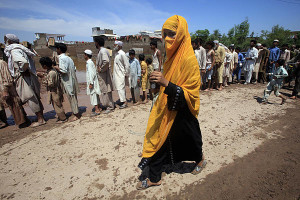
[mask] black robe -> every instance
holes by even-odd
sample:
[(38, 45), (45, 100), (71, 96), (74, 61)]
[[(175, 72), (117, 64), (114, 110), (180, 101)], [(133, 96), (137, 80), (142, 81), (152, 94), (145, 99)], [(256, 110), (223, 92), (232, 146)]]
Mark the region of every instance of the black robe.
[(156, 182), (160, 181), (163, 168), (164, 165), (170, 164), (174, 165), (176, 163), (184, 161), (194, 161), (198, 164), (202, 159), (202, 137), (198, 120), (195, 116), (193, 116), (189, 109), (184, 96), (184, 92), (181, 87), (180, 87), (170, 82), (165, 89), (164, 93), (168, 95), (167, 104), (169, 110), (174, 111), (178, 111), (170, 131), (166, 140), (160, 149), (150, 158), (143, 158), (140, 163), (138, 167), (143, 170), (149, 165), (149, 173), (148, 177), (151, 182)]

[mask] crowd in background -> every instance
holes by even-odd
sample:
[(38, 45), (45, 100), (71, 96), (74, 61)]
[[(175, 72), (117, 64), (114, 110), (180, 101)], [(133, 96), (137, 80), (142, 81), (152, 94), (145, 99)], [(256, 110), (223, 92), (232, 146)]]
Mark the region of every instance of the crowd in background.
[[(67, 46), (61, 42), (50, 48), (55, 50), (52, 57), (41, 57), (39, 62), (45, 72), (37, 72), (33, 58), (38, 53), (21, 45), (17, 36), (12, 34), (6, 34), (4, 38), (6, 45), (4, 52), (8, 59), (8, 63), (0, 59), (0, 116), (3, 127), (8, 126), (5, 107), (10, 109), (16, 125), (20, 128), (29, 126), (36, 127), (46, 123), (43, 114), (43, 106), (40, 95), (40, 85), (38, 77), (42, 78), (48, 94), (48, 103), (52, 104), (58, 118), (57, 123), (79, 120), (80, 116), (77, 96), (79, 92), (79, 86), (76, 75), (76, 68), (73, 61), (67, 54)], [(216, 40), (202, 44), (201, 40), (196, 39), (191, 42), (198, 62), (201, 78), (201, 90), (208, 92), (215, 89), (219, 91), (233, 84), (263, 84), (268, 83), (262, 101), (267, 102), (268, 97), (272, 91), (278, 96), (282, 98), (282, 105), (285, 101), (285, 97), (278, 93), (284, 82), (290, 84), (292, 79), (296, 77), (293, 93), (291, 98), (296, 100), (299, 90), (299, 64), (300, 56), (298, 48), (284, 44), (279, 48), (279, 41), (274, 39), (273, 46), (269, 48), (264, 44), (257, 43), (255, 40), (251, 40), (248, 52), (241, 52), (241, 48), (233, 44), (228, 47)], [(119, 98), (118, 107), (123, 109), (128, 107), (125, 86), (129, 87), (133, 104), (147, 103), (149, 98), (155, 102), (161, 87), (150, 80), (151, 74), (156, 71), (163, 71), (163, 56), (155, 40), (150, 42), (150, 47), (153, 52), (151, 58), (145, 58), (144, 54), (137, 55), (133, 49), (126, 53), (122, 49), (123, 45), (122, 41), (115, 41), (113, 67), (110, 51), (104, 47), (106, 41), (101, 37), (94, 37), (94, 43), (98, 50), (95, 64), (92, 59), (93, 52), (87, 48), (84, 52), (84, 58), (86, 62), (86, 73), (87, 93), (90, 97), (90, 102), (94, 109), (91, 116), (97, 116), (101, 113), (106, 114), (115, 111), (116, 105), (112, 97), (112, 91), (117, 91)], [(68, 120), (63, 107), (63, 93), (67, 96), (73, 114)], [(31, 123), (23, 107), (26, 102), (37, 118), (37, 122)], [(142, 88), (142, 99), (139, 98)]]

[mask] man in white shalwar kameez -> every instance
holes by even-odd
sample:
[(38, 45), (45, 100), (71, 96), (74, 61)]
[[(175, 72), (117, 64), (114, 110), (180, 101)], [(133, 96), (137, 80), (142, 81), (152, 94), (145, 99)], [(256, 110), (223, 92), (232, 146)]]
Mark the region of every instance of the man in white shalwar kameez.
[(233, 58), (233, 55), (227, 47), (225, 47), (225, 53), (226, 51), (224, 61), (223, 80), (223, 85), (224, 87), (228, 87), (229, 77), (232, 76), (231, 71), (231, 62)]
[(238, 54), (236, 53), (234, 44), (231, 44), (229, 48), (230, 52), (232, 53), (232, 57), (230, 66), (230, 70), (229, 83), (232, 83), (233, 81), (233, 73), (236, 68), (237, 68), (238, 62)]
[(102, 104), (106, 109), (106, 110), (102, 113), (107, 114), (113, 111), (114, 109), (114, 104), (112, 96), (112, 92), (113, 88), (110, 61), (110, 53), (108, 49), (104, 48), (105, 40), (101, 37), (94, 37), (94, 40), (96, 48), (100, 50), (99, 51), (96, 60), (96, 69), (98, 73), (99, 86), (100, 86), (101, 93), (100, 100)]
[(119, 96), (121, 105), (120, 104), (120, 109), (126, 108), (127, 106), (126, 100), (125, 85), (125, 76), (128, 76), (129, 72), (129, 61), (124, 51), (122, 50), (123, 42), (119, 41), (115, 41), (115, 45), (114, 50), (117, 51), (116, 56), (115, 54), (113, 73), (113, 78), (114, 84)]
[(95, 112), (92, 113), (91, 116), (95, 116), (100, 115), (100, 111), (99, 107), (100, 103), (99, 95), (101, 95), (101, 93), (98, 79), (97, 75), (96, 68), (91, 58), (92, 58), (92, 51), (88, 49), (84, 51), (84, 57), (86, 61), (86, 75), (87, 91), (87, 95), (90, 95), (90, 99), (91, 103), (95, 108)]
[(255, 64), (258, 57), (258, 50), (254, 47), (256, 46), (256, 42), (255, 40), (251, 40), (250, 44), (250, 48), (248, 50), (246, 54), (246, 56), (245, 60), (246, 60), (244, 68), (245, 80), (247, 81), (243, 84), (248, 84), (250, 83)]
[(79, 113), (77, 95), (79, 92), (78, 84), (76, 76), (76, 68), (75, 68), (73, 60), (68, 56), (64, 53), (67, 51), (67, 47), (65, 44), (61, 43), (57, 43), (56, 45), (58, 56), (59, 54), (59, 64), (58, 66), (54, 66), (55, 69), (61, 73), (61, 80), (64, 86), (64, 88), (68, 98), (74, 117), (69, 121), (74, 121), (78, 119), (79, 119), (80, 115)]
[(8, 59), (8, 66), (10, 73), (13, 78), (16, 85), (16, 90), (18, 95), (23, 103), (28, 103), (30, 108), (37, 116), (38, 122), (32, 124), (33, 128), (34, 127), (42, 125), (46, 123), (43, 116), (43, 106), (40, 100), (40, 85), (36, 74), (36, 70), (34, 62), (32, 58), (35, 54), (27, 48), (20, 44), (19, 45), (19, 40), (17, 36), (13, 34), (6, 34), (4, 38), (7, 45), (4, 51)]
[(258, 58), (256, 60), (255, 67), (254, 65), (253, 76), (252, 74), (253, 78), (252, 78), (253, 80), (253, 84), (256, 84), (258, 79), (258, 75), (261, 61), (262, 61), (262, 55), (261, 53), (263, 48), (261, 43), (257, 43), (256, 47), (258, 51)]

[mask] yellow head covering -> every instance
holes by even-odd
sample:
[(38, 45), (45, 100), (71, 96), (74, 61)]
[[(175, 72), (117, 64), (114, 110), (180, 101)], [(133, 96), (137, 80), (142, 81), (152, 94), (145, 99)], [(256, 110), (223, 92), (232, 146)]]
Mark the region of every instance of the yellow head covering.
[[(192, 114), (197, 117), (200, 105), (200, 96), (199, 92), (201, 81), (199, 67), (191, 44), (191, 40), (186, 20), (182, 17), (177, 15), (174, 15), (165, 22), (162, 28), (162, 32), (166, 29), (172, 30), (176, 32), (175, 40), (168, 37), (165, 38), (166, 44), (166, 52), (167, 58), (164, 67), (164, 77), (169, 81), (179, 86), (183, 89), (186, 102)], [(161, 87), (158, 98), (153, 107), (149, 117), (143, 148), (143, 157), (151, 157), (159, 150), (165, 141), (169, 133), (177, 113), (177, 111), (169, 111), (167, 107), (167, 96), (164, 92), (165, 87)]]

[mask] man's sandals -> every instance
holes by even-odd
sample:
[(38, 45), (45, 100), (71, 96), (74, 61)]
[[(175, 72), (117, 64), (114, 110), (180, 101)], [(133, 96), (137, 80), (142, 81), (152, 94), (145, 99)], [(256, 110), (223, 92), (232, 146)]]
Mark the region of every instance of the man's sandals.
[(194, 175), (196, 175), (200, 173), (203, 169), (203, 167), (204, 169), (207, 163), (207, 161), (206, 160), (202, 160), (194, 169), (191, 173)]
[(160, 186), (161, 184), (161, 179), (160, 181), (156, 183), (152, 183), (147, 177), (146, 179), (138, 183), (136, 187), (137, 190), (144, 190), (150, 187), (155, 186)]

